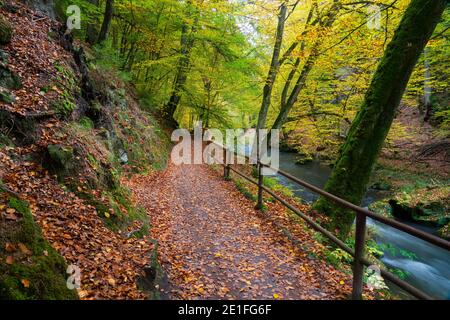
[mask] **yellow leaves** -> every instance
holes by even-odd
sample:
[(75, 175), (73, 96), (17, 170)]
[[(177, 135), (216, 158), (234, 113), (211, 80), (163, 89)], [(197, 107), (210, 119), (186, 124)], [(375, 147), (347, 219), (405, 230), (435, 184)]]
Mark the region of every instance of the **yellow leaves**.
[(111, 286), (115, 286), (116, 284), (116, 282), (114, 278), (110, 277), (107, 279), (107, 281)]
[(31, 249), (30, 251), (23, 243), (19, 243), (18, 246), (20, 250), (23, 254), (30, 255), (32, 255)]
[(78, 295), (80, 299), (82, 299), (88, 296), (89, 295), (88, 291), (84, 290), (78, 290)]
[(59, 206), (60, 204), (58, 202), (51, 200), (46, 203), (56, 206)]
[(110, 213), (106, 212), (105, 211), (104, 215), (106, 218), (110, 218)]
[(274, 293), (273, 296), (274, 299), (280, 299), (280, 295), (276, 293)]
[(21, 281), (22, 285), (26, 288), (29, 288), (30, 285), (30, 281), (27, 279), (22, 279)]
[(203, 287), (200, 286), (198, 287), (197, 288), (198, 293), (201, 293), (199, 294), (204, 295), (205, 291)]

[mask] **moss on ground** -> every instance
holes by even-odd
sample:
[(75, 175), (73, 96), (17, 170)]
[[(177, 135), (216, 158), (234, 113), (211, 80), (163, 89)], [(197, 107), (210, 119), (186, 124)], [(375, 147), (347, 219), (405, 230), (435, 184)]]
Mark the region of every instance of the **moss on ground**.
[(371, 204), (370, 209), (378, 213), (388, 217), (394, 216), (438, 229), (438, 233), (442, 238), (450, 238), (450, 217), (448, 213), (450, 205), (450, 195), (449, 180), (435, 173), (417, 171), (384, 163), (377, 166), (372, 179), (373, 185), (389, 185), (389, 189), (385, 198)]
[(7, 44), (11, 41), (12, 33), (12, 28), (9, 22), (2, 16), (0, 16), (0, 44), (2, 45)]
[(0, 221), (0, 255), (1, 259), (0, 270), (0, 299), (13, 300), (68, 300), (79, 299), (76, 291), (68, 289), (66, 285), (66, 272), (67, 266), (64, 259), (45, 240), (39, 227), (35, 222), (27, 203), (16, 198), (10, 198), (8, 202), (9, 209), (19, 216), (19, 221)]

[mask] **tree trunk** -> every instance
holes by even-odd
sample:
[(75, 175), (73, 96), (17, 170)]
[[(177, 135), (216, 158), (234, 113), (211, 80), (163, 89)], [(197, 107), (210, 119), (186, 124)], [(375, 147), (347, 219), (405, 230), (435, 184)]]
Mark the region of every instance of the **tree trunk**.
[[(191, 52), (194, 45), (195, 34), (197, 29), (198, 17), (196, 14), (193, 25), (189, 25), (185, 22), (183, 23), (180, 41), (181, 53), (181, 57), (179, 58), (171, 96), (165, 108), (165, 116), (171, 126), (177, 127), (178, 123), (174, 117), (175, 112), (181, 100), (183, 88), (187, 80), (188, 74), (191, 64)], [(192, 1), (187, 1), (188, 11), (188, 16), (191, 16), (192, 6)]]
[[(307, 60), (302, 68), (300, 75), (289, 97), (286, 102), (288, 91), (294, 76), (298, 69), (299, 61), (297, 60), (291, 73), (288, 77), (287, 81), (282, 94), (282, 99), (280, 111), (271, 129), (280, 129), (284, 124), (289, 114), (297, 100), (299, 95), (305, 86), (306, 81), (308, 76), (320, 55), (319, 49), (324, 39), (320, 38), (314, 42), (312, 51)], [(341, 6), (338, 1), (335, 1), (325, 17), (319, 22), (319, 26), (326, 28), (330, 28), (334, 24)], [(302, 52), (304, 49), (304, 42), (302, 42)], [(308, 21), (311, 19), (311, 11)], [(303, 33), (306, 34), (307, 30)]]
[(319, 55), (318, 50), (319, 43), (316, 43), (312, 52), (302, 69), (301, 73), (290, 95), (288, 100), (282, 105), (279, 113), (271, 129), (280, 129), (286, 121), (287, 118), (292, 108), (297, 100), (300, 93), (305, 86), (306, 80), (315, 63)]
[[(97, 41), (98, 34), (98, 30), (97, 26), (98, 20), (97, 14), (96, 13), (95, 17), (90, 17), (95, 21), (90, 21), (87, 26), (86, 33), (86, 40), (89, 44), (94, 45)], [(88, 2), (97, 7), (99, 6), (98, 0), (88, 0)]]
[[(446, 0), (412, 0), (404, 14), (391, 42), (388, 46), (366, 93), (364, 102), (351, 127), (347, 138), (340, 151), (340, 156), (326, 185), (325, 190), (360, 206), (366, 192), (372, 170), (387, 135), (389, 131), (397, 109), (414, 67), (418, 59), (435, 28), (446, 6)], [(316, 203), (314, 208), (332, 218), (326, 227), (337, 232), (343, 238), (347, 237), (354, 220), (354, 213), (339, 206), (321, 197)]]
[(97, 42), (100, 43), (104, 41), (108, 38), (108, 34), (110, 29), (112, 18), (114, 7), (114, 0), (107, 0), (105, 8), (104, 16), (103, 21), (100, 32), (98, 37)]
[(268, 111), (271, 103), (271, 97), (273, 88), (279, 69), (280, 65), (279, 60), (283, 38), (285, 24), (287, 11), (287, 5), (285, 1), (281, 5), (279, 14), (278, 19), (278, 23), (277, 27), (276, 38), (271, 63), (268, 74), (263, 91), (263, 97), (261, 106), (258, 118), (257, 128), (260, 129), (265, 128)]
[(428, 122), (432, 114), (432, 105), (431, 101), (432, 89), (430, 81), (431, 83), (431, 78), (430, 63), (429, 56), (427, 48), (425, 48), (424, 53), (425, 76), (424, 81), (424, 91), (423, 100), (422, 102), (425, 110), (423, 120), (424, 118), (424, 122)]

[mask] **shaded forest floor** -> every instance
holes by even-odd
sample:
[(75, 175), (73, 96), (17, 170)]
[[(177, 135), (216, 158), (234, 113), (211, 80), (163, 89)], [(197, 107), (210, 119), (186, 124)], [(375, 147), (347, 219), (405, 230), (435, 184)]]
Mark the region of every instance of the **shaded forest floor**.
[(297, 225), (295, 238), (300, 240), (301, 245), (296, 245), (281, 232), (280, 224), (269, 217), (281, 217), (285, 211), (279, 206), (273, 205), (264, 213), (255, 210), (253, 202), (249, 200), (230, 182), (224, 181), (218, 172), (206, 165), (187, 165), (177, 166), (170, 164), (166, 172), (143, 176), (136, 176), (129, 182), (129, 186), (134, 192), (136, 201), (147, 210), (150, 216), (152, 237), (159, 242), (159, 260), (169, 279), (169, 287), (164, 294), (170, 298), (195, 299), (199, 298), (214, 299), (345, 299), (350, 291), (351, 277), (326, 264), (320, 257), (323, 246), (314, 240), (301, 223)]

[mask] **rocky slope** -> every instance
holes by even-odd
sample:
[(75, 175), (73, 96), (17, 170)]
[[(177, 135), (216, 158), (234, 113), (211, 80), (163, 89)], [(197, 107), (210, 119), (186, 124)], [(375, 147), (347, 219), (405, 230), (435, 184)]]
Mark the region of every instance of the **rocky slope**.
[[(61, 24), (17, 1), (6, 1), (0, 9), (0, 155), (0, 233), (0, 298), (45, 299), (49, 298), (68, 299), (79, 297), (83, 299), (134, 299), (147, 297), (138, 287), (137, 281), (149, 263), (153, 245), (146, 233), (149, 228), (147, 214), (133, 204), (129, 191), (120, 184), (121, 177), (131, 173), (163, 166), (166, 160), (167, 138), (153, 116), (141, 110), (130, 86), (119, 79), (113, 70), (103, 70), (95, 65), (95, 56), (89, 54), (89, 49), (65, 34)], [(66, 265), (79, 268), (81, 273), (81, 285), (76, 292), (66, 289)], [(36, 235), (33, 239), (18, 238), (24, 225), (32, 224)], [(54, 266), (48, 275), (41, 274), (43, 262)]]

